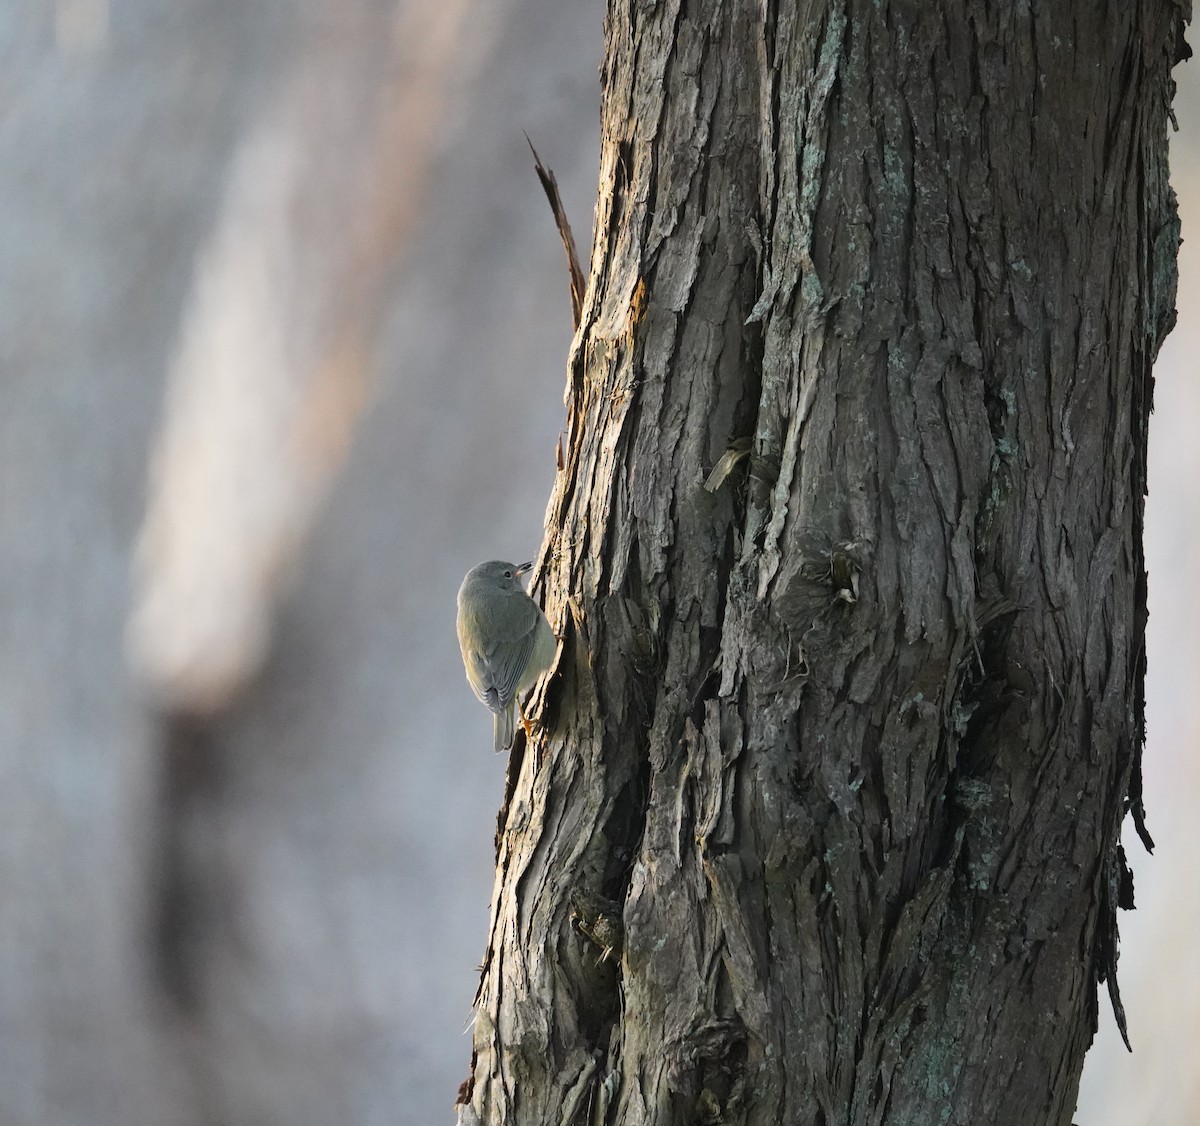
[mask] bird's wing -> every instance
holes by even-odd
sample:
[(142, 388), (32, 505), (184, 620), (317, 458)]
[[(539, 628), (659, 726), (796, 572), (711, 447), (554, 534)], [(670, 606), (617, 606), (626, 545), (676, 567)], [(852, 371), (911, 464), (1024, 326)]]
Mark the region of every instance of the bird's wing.
[[(468, 682), (481, 702), (494, 712), (499, 713), (511, 704), (520, 686), (522, 674), (527, 670), (536, 640), (539, 619), (545, 620), (539, 608), (522, 592), (519, 596), (520, 600), (506, 603), (498, 599), (484, 607), (474, 606), (468, 618), (459, 622), (459, 640)], [(506, 634), (507, 640), (493, 641), (490, 646), (480, 647), (478, 639)], [(473, 644), (465, 644), (464, 637), (473, 638)]]
[(492, 682), (502, 705), (506, 706), (514, 699), (523, 675), (528, 667), (536, 636), (536, 619), (531, 616), (530, 627), (520, 636), (506, 642), (497, 642), (489, 656), (489, 664), (492, 676)]
[(489, 669), (489, 657), (476, 646), (474, 639), (486, 635), (481, 628), (484, 624), (473, 610), (464, 608), (460, 602), (457, 630), (461, 653), (468, 682), (478, 699), (494, 712), (499, 711), (502, 706), (498, 698)]
[(486, 656), (466, 647), (462, 647), (462, 654), (468, 682), (478, 699), (494, 712), (500, 712), (503, 706), (500, 700), (489, 669), (489, 662)]

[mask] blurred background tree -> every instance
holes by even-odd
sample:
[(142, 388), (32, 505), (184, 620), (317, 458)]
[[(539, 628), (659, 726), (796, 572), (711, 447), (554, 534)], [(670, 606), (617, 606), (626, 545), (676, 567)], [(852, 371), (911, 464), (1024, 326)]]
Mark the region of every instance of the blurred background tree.
[[(0, 22), (0, 350), (0, 1122), (21, 1126), (391, 1123), (445, 1121), (468, 1059), (472, 970), (483, 946), (503, 764), (488, 754), (488, 720), (463, 683), (453, 633), (453, 595), (463, 571), (483, 557), (533, 554), (553, 473), (571, 316), (559, 246), (520, 131), (526, 129), (558, 176), (584, 255), (596, 181), (602, 5), (578, 0), (349, 2), (12, 0)], [(1200, 736), (1196, 417), (1196, 260), (1184, 244), (1179, 323), (1159, 362), (1147, 531), (1151, 613), (1147, 803), (1159, 853), (1149, 861), (1131, 847), (1140, 909), (1122, 919), (1122, 983), (1136, 1055), (1127, 1058), (1108, 1019), (1085, 1072), (1080, 1121), (1193, 1123), (1200, 1114), (1200, 1079), (1189, 1062), (1200, 1033), (1200, 978), (1191, 955), (1200, 909), (1191, 871), (1200, 836), (1192, 810)], [(1184, 66), (1173, 161), (1186, 234), (1199, 196), (1200, 93)]]

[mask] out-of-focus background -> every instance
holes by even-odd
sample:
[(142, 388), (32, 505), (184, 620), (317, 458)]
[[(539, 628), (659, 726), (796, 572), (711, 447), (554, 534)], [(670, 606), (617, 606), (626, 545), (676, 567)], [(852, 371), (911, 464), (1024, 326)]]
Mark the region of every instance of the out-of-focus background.
[[(533, 556), (553, 475), (571, 316), (563, 257), (521, 130), (555, 170), (586, 261), (597, 167), (600, 0), (170, 0), (8, 0), (0, 19), (0, 1028), (0, 1126), (353, 1126), (446, 1122), (471, 1049), (465, 1031), (483, 946), (504, 761), (489, 754), (489, 719), (464, 684), (453, 632), (453, 598), (462, 573), (481, 558)], [(1198, 785), (1200, 392), (1190, 358), (1200, 354), (1200, 240), (1183, 247), (1180, 322), (1159, 363), (1146, 548), (1152, 576), (1147, 794), (1156, 857), (1130, 844), (1140, 909), (1123, 918), (1122, 984), (1136, 1053), (1126, 1056), (1105, 1006), (1076, 1118), (1089, 1126), (1200, 1122), (1200, 972), (1192, 951), (1200, 926)], [(1181, 68), (1173, 162), (1186, 233), (1200, 223), (1200, 70)]]

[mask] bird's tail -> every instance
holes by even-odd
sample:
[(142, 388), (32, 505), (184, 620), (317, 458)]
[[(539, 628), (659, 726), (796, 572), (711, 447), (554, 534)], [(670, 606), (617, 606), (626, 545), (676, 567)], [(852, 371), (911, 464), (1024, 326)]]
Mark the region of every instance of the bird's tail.
[(514, 740), (514, 727), (515, 701), (506, 708), (502, 708), (499, 712), (494, 713), (494, 752), (498, 754), (507, 751), (511, 746)]

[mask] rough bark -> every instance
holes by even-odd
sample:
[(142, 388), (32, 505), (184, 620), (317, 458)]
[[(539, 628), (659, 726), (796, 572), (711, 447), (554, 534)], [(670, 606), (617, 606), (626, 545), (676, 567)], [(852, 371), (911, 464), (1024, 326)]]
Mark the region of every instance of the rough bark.
[(1172, 65), (1183, 54), (1183, 4), (799, 3), (614, 3), (608, 10), (599, 206), (587, 299), (569, 365), (568, 436), (541, 557), (548, 609), (563, 642), (532, 753), (515, 754), (499, 835), (497, 881), (462, 1120), (496, 1123), (1069, 1123), (1084, 1054), (1096, 1027), (1098, 980), (1115, 992), (1116, 908), (1132, 898), (1117, 831), (1131, 800), (1138, 818), (1145, 584), (1140, 542), (1152, 360), (1172, 321), (1178, 227), (1165, 167)]

